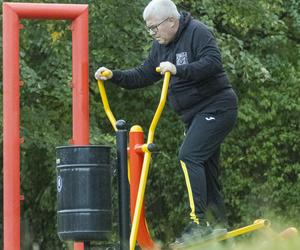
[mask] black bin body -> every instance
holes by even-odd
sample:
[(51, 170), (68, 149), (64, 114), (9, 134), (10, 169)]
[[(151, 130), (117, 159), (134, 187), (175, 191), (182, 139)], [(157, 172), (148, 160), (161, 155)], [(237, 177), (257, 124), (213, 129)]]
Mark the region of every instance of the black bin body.
[(110, 147), (104, 146), (89, 146), (67, 146), (57, 147), (57, 155), (56, 159), (57, 167), (57, 207), (58, 235), (61, 240), (83, 241), (96, 240), (105, 240), (111, 231), (112, 221), (111, 196), (111, 178), (110, 155)]

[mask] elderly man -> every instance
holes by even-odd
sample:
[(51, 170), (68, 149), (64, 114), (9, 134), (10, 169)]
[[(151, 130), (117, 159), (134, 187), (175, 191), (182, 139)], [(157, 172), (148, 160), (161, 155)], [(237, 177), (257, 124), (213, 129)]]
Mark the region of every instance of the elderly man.
[[(95, 79), (107, 80), (111, 78), (112, 82), (127, 89), (138, 88), (148, 86), (162, 78), (154, 69), (159, 66), (162, 74), (169, 71), (172, 75), (168, 92), (168, 102), (184, 123), (186, 127), (185, 138), (179, 151), (179, 159), (185, 178), (191, 211), (190, 215), (191, 221), (184, 231), (182, 236), (177, 239), (176, 243), (182, 243), (192, 237), (205, 237), (218, 231), (225, 234), (226, 230), (214, 230), (212, 225), (207, 220), (206, 211), (210, 208), (218, 224), (225, 226), (227, 222), (224, 204), (220, 191), (220, 185), (218, 180), (219, 172), (219, 166), (220, 146), (226, 136), (232, 129), (235, 123), (237, 115), (237, 99), (236, 95), (231, 87), (222, 65), (220, 51), (213, 35), (206, 25), (199, 21), (194, 19), (186, 12), (179, 13), (175, 4), (170, 0), (152, 0), (146, 7), (143, 14), (147, 29), (154, 40), (148, 58), (138, 67), (127, 70), (110, 70), (101, 66), (95, 73)], [(100, 75), (104, 70), (109, 70), (112, 74), (108, 77)]]

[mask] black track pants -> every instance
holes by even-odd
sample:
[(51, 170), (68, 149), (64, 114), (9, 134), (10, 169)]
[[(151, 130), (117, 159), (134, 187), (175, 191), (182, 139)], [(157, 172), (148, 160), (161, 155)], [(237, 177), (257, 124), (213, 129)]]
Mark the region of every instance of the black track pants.
[(188, 128), (186, 135), (179, 152), (179, 158), (185, 178), (188, 192), (191, 211), (190, 215), (192, 220), (197, 223), (201, 220), (205, 218), (205, 213), (208, 207), (210, 207), (216, 219), (220, 223), (227, 223), (224, 203), (220, 191), (220, 185), (218, 180), (219, 174), (219, 166), (220, 146), (226, 136), (232, 129), (235, 123), (237, 115), (237, 110), (229, 110), (221, 113), (200, 113), (196, 114)]

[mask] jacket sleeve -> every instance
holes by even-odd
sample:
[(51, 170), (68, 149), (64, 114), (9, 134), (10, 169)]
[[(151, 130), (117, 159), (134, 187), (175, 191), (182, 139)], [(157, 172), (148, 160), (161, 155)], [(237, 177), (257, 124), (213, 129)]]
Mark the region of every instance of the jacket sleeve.
[(197, 81), (202, 81), (215, 75), (216, 74), (223, 72), (223, 68), (221, 59), (221, 55), (215, 39), (213, 35), (206, 26), (197, 26), (193, 31), (192, 38), (190, 42), (191, 44), (193, 56), (194, 61), (188, 64), (176, 66), (177, 70), (177, 75), (181, 78)]
[(112, 82), (124, 88), (128, 89), (132, 89), (145, 87), (152, 84), (160, 79), (161, 79), (161, 75), (155, 71), (155, 69), (158, 65), (155, 64), (154, 53), (154, 48), (152, 47), (151, 51), (147, 59), (139, 66), (135, 68), (126, 70), (114, 70), (113, 73)]

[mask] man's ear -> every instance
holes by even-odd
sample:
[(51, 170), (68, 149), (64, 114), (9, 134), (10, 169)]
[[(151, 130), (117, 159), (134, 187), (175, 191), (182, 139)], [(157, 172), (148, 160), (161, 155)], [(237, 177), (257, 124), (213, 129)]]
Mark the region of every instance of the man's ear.
[(171, 26), (172, 27), (174, 27), (175, 23), (174, 20), (176, 20), (172, 17), (171, 17), (167, 20), (172, 23)]
[(172, 23), (171, 27), (173, 28), (176, 24), (176, 20), (178, 20), (174, 17), (170, 17), (169, 19), (170, 23), (171, 21)]

